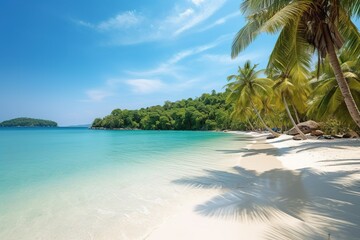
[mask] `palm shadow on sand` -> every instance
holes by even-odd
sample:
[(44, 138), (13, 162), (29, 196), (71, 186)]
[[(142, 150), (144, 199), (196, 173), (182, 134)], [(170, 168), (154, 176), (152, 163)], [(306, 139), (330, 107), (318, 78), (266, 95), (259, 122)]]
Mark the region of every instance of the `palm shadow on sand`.
[[(302, 142), (302, 144), (298, 146), (285, 147), (275, 148), (270, 145), (262, 149), (252, 149), (240, 147), (239, 149), (221, 149), (216, 151), (226, 154), (234, 154), (241, 153), (243, 157), (254, 156), (261, 154), (272, 156), (282, 156), (290, 152), (294, 152), (299, 153), (305, 151), (310, 151), (313, 149), (324, 149), (329, 148), (343, 150), (348, 148), (346, 147), (360, 147), (360, 143), (359, 139), (347, 139), (346, 141), (326, 140), (315, 142)], [(252, 140), (263, 139), (262, 137), (254, 138), (243, 136), (241, 137), (234, 138), (234, 141), (239, 141), (248, 142)], [(273, 141), (275, 143), (287, 141), (292, 141), (292, 139), (277, 139)]]
[[(353, 181), (345, 186), (341, 184), (342, 180), (354, 174), (360, 174), (359, 170), (330, 173), (316, 173), (307, 168), (296, 172), (288, 170), (276, 169), (258, 174), (254, 171), (250, 171), (240, 167), (234, 167), (233, 171), (223, 171), (205, 170), (205, 175), (191, 178), (182, 178), (174, 181), (174, 183), (203, 189), (220, 188), (223, 193), (195, 207), (194, 211), (201, 215), (208, 217), (220, 218), (234, 221), (257, 222), (263, 222), (270, 226), (266, 232), (266, 239), (326, 239), (329, 233), (333, 239), (357, 239), (360, 235), (360, 181)], [(291, 219), (295, 221), (285, 221)]]

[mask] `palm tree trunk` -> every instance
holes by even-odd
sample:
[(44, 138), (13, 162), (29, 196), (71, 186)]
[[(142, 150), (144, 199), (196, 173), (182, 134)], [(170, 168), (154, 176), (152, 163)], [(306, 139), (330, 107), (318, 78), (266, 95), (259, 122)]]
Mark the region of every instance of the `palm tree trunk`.
[(249, 119), (248, 122), (250, 126), (252, 131), (256, 130), (255, 129), (253, 125)]
[(291, 121), (294, 126), (294, 127), (300, 135), (303, 140), (306, 140), (307, 138), (304, 133), (300, 130), (291, 114), (290, 110), (287, 103), (285, 96), (283, 96), (283, 100), (286, 110)]
[(281, 135), (275, 132), (269, 127), (266, 124), (262, 118), (260, 114), (251, 100), (250, 101), (250, 102), (254, 110), (254, 111), (265, 128), (272, 134), (276, 137), (278, 137)]
[(297, 122), (298, 125), (300, 122), (300, 121), (297, 110), (296, 109), (294, 106), (293, 104), (293, 108)]
[(341, 69), (341, 67), (335, 51), (334, 45), (331, 39), (329, 27), (324, 22), (323, 26), (323, 30), (326, 43), (327, 47), (327, 51), (329, 56), (329, 60), (332, 67), (339, 87), (343, 96), (345, 103), (350, 114), (355, 123), (360, 127), (360, 113), (358, 108), (356, 104), (350, 91), (350, 89)]

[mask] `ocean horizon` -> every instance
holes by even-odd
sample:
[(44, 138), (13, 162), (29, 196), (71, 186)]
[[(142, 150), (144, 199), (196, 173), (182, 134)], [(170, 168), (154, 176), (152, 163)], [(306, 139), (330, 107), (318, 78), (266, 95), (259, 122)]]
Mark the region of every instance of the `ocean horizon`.
[(96, 131), (83, 128), (59, 127), (61, 128), (0, 128), (0, 135), (0, 226), (0, 239), (141, 239), (164, 221), (186, 198), (191, 192), (190, 188), (174, 183), (181, 177), (203, 175), (206, 169), (216, 168), (225, 157), (224, 152), (235, 145), (242, 146), (243, 142), (236, 141), (236, 135), (219, 132), (191, 131)]

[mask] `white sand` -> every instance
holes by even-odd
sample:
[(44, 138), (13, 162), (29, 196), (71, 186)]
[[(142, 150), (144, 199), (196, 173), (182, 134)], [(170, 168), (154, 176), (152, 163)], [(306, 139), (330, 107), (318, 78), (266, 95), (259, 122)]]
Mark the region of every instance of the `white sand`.
[(211, 171), (202, 177), (195, 177), (191, 179), (184, 179), (184, 183), (188, 182), (194, 192), (183, 205), (178, 207), (176, 214), (150, 233), (145, 239), (243, 239), (328, 239), (329, 233), (331, 239), (356, 239), (360, 234), (360, 165), (360, 140), (353, 139), (345, 140), (318, 140), (294, 141), (288, 136), (282, 136), (276, 139), (266, 140), (264, 134), (250, 133), (256, 141), (244, 148), (235, 149), (228, 156), (229, 161), (224, 163), (221, 168)]

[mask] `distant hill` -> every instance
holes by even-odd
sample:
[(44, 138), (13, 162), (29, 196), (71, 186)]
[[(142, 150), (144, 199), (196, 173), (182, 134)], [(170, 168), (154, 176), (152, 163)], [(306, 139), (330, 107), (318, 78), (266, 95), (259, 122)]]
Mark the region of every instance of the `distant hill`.
[(0, 123), (0, 127), (57, 127), (58, 125), (56, 122), (48, 120), (37, 119), (27, 118), (17, 118), (5, 121), (4, 121)]

